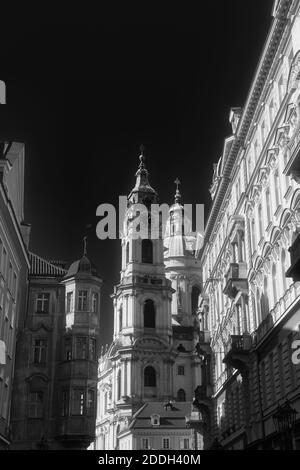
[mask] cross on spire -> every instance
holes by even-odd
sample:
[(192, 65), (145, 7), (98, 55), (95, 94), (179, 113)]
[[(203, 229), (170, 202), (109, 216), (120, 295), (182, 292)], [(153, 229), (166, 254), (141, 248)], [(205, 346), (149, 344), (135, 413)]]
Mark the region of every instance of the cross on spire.
[(180, 188), (178, 188), (181, 183), (179, 179), (178, 180), (178, 176), (174, 182), (176, 185), (176, 191), (180, 190), (178, 189)]
[(141, 153), (139, 157), (140, 161), (140, 165), (139, 166), (140, 168), (144, 168), (145, 157), (144, 155), (145, 147), (142, 143), (140, 146), (140, 151)]

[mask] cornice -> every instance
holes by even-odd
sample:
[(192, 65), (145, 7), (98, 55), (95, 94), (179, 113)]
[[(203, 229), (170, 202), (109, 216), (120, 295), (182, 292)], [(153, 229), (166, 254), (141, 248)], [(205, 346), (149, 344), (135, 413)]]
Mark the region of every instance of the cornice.
[[(205, 230), (204, 239), (205, 244), (209, 239), (220, 208), (224, 198), (231, 175), (233, 166), (240, 150), (242, 149), (254, 115), (256, 111), (258, 102), (262, 93), (268, 74), (273, 62), (278, 46), (283, 34), (292, 0), (282, 0), (279, 6), (271, 27), (264, 49), (258, 64), (245, 106), (244, 111), (239, 122), (232, 146), (224, 166), (224, 171), (211, 208)], [(202, 260), (204, 252), (201, 257)]]

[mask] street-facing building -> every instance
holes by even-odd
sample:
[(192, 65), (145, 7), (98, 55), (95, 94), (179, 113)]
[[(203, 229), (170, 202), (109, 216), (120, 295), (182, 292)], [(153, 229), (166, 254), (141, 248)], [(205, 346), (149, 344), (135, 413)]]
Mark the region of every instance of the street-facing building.
[(23, 325), (18, 337), (12, 409), (12, 449), (86, 449), (95, 437), (97, 374), (97, 361), (99, 345), (100, 293), (102, 282), (93, 263), (89, 260), (85, 250), (83, 256), (78, 260), (72, 263), (68, 269), (60, 262), (50, 262), (30, 253), (30, 263), (28, 305)]
[(26, 308), (27, 276), (29, 261), (27, 253), (27, 248), (29, 237), (30, 227), (24, 223), (24, 176), (25, 154), (24, 145), (16, 142), (0, 142), (0, 450), (8, 448), (11, 441), (11, 400), (15, 361), (15, 352), (17, 335), (24, 321), (24, 313)]
[[(274, 2), (272, 24), (243, 108), (233, 108), (229, 114), (233, 134), (225, 139), (222, 154), (215, 166), (211, 189), (212, 205), (206, 225), (204, 247), (201, 255), (201, 263), (203, 270), (203, 288), (200, 310), (201, 315), (208, 315), (208, 326), (211, 333), (212, 364), (210, 372), (214, 386), (211, 398), (214, 412), (211, 416), (212, 436), (218, 444), (227, 449), (300, 447), (300, 365), (292, 361), (294, 341), (299, 338), (300, 312), (299, 262), (300, 196), (299, 178), (300, 94), (300, 1), (280, 0)], [(285, 414), (291, 426), (278, 432), (278, 419)]]

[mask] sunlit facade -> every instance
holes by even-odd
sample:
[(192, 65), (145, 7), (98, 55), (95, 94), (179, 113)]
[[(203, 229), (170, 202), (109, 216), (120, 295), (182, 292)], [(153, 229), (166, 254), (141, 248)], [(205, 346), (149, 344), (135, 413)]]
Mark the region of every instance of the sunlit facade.
[(274, 1), (272, 24), (249, 91), (244, 108), (233, 108), (230, 113), (232, 135), (224, 140), (223, 154), (215, 166), (211, 190), (212, 204), (205, 230), (205, 243), (201, 258), (203, 273), (203, 289), (199, 313), (208, 315), (213, 360), (211, 370), (213, 384), (211, 421), (213, 430), (212, 435), (220, 445), (229, 449), (256, 448), (281, 448), (280, 438), (276, 433), (273, 416), (279, 406), (287, 400), (298, 413), (292, 446), (300, 448), (300, 430), (299, 426), (300, 408), (300, 366), (292, 362), (293, 342), (299, 338), (300, 314), (300, 288), (297, 276), (297, 247), (294, 246), (294, 258), (291, 265), (290, 248), (295, 243), (300, 227), (299, 145), (300, 139), (300, 1)]

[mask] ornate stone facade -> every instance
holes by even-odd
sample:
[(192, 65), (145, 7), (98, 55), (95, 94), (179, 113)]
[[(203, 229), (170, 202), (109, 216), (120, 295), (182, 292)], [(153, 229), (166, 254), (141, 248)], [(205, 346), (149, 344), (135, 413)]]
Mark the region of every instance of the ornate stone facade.
[[(212, 423), (215, 438), (226, 448), (275, 448), (281, 446), (271, 418), (279, 405), (287, 398), (299, 412), (300, 367), (291, 362), (293, 340), (299, 335), (299, 285), (289, 277), (290, 256), (289, 250), (299, 230), (300, 193), (298, 171), (300, 123), (299, 118), (300, 1), (279, 1), (274, 3), (273, 18), (271, 29), (243, 110), (231, 112), (232, 136), (225, 140), (223, 154), (215, 168), (212, 190), (213, 201), (205, 232), (205, 243), (201, 258), (204, 285), (201, 302), (209, 306), (208, 322), (212, 337), (211, 345), (213, 357), (212, 373), (214, 386), (212, 397), (215, 413)], [(299, 447), (299, 414), (294, 445)]]
[[(183, 209), (177, 196), (175, 203), (171, 208), (165, 238), (162, 233), (162, 227), (158, 227), (158, 237), (150, 239), (135, 238), (133, 234), (135, 206), (141, 202), (146, 205), (158, 203), (157, 192), (150, 186), (143, 155), (140, 155), (141, 162), (136, 175), (136, 184), (128, 198), (128, 212), (125, 219), (122, 241), (122, 267), (120, 284), (116, 286), (113, 296), (114, 308), (114, 329), (113, 342), (100, 359), (99, 364), (97, 435), (95, 446), (98, 449), (117, 449), (162, 448), (180, 448), (181, 444), (191, 449), (194, 445), (192, 429), (186, 427), (185, 414), (187, 409), (191, 409), (194, 391), (201, 383), (201, 362), (195, 346), (199, 341), (199, 327), (196, 313), (201, 284), (199, 263), (189, 249), (190, 240), (187, 234), (179, 234), (177, 225), (178, 219), (176, 214)], [(146, 413), (145, 406), (151, 403), (156, 410), (160, 424), (153, 424), (150, 415), (143, 421), (144, 425), (140, 427), (140, 418)], [(166, 436), (164, 406), (167, 406), (169, 421), (173, 423)], [(167, 443), (167, 439), (170, 434), (178, 436)]]

